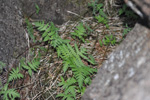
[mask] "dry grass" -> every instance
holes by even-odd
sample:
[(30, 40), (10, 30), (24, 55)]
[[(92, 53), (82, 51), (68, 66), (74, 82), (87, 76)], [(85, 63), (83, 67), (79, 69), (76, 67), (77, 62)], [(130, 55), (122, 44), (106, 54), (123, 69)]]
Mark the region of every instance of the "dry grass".
[[(57, 55), (53, 49), (54, 48), (49, 47), (49, 51), (47, 53), (43, 52), (42, 54), (43, 56), (41, 60), (41, 65), (38, 72), (34, 74), (31, 78), (27, 75), (25, 79), (23, 81), (17, 82), (14, 87), (17, 87), (17, 88), (21, 94), (22, 96), (22, 100), (60, 100), (56, 98), (56, 96), (57, 94), (62, 92), (61, 88), (57, 86), (60, 81), (60, 76), (64, 76), (67, 77), (68, 78), (72, 76), (72, 72), (68, 72), (64, 75), (62, 70), (62, 60), (57, 58)], [(88, 53), (93, 55), (97, 63), (97, 65), (95, 66), (90, 65), (91, 67), (96, 68), (100, 68), (104, 60), (107, 60), (107, 55), (115, 49), (117, 45), (113, 46), (103, 46), (101, 47), (98, 40), (103, 38), (106, 34), (112, 34), (117, 37), (117, 41), (120, 41), (122, 38), (122, 33), (124, 28), (122, 24), (123, 24), (119, 19), (119, 17), (117, 17), (109, 18), (109, 29), (107, 29), (104, 25), (96, 23), (92, 17), (87, 17), (81, 20), (83, 23), (87, 23), (93, 30), (93, 32), (87, 37), (86, 41), (89, 41), (85, 43), (81, 43), (81, 46), (85, 47), (88, 51)], [(73, 31), (73, 30), (79, 23), (80, 22), (75, 22), (69, 21), (60, 26), (56, 26), (60, 28), (60, 30), (59, 34), (60, 34), (62, 38), (66, 38), (71, 40), (71, 45), (75, 45), (74, 44), (76, 40), (72, 39), (69, 33)], [(88, 65), (89, 64), (85, 61), (83, 61), (84, 63)], [(43, 47), (48, 48), (48, 44)], [(79, 94), (77, 98), (79, 98), (82, 96), (80, 95)], [(17, 86), (22, 86), (20, 87)]]

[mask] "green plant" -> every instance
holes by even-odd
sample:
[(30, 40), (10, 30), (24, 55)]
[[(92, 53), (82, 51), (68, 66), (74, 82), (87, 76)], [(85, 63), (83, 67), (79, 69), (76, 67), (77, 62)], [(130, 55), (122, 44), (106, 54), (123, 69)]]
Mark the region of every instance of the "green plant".
[(98, 1), (96, 0), (94, 2), (93, 0), (90, 4), (89, 2), (89, 7), (91, 7), (93, 11), (94, 18), (99, 22), (97, 23), (101, 23), (105, 25), (107, 29), (108, 28), (109, 28), (107, 16), (104, 11), (103, 6), (103, 4), (102, 3), (98, 3)]
[(128, 27), (127, 23), (125, 27), (126, 27), (123, 31), (123, 35), (122, 33), (123, 39), (127, 34), (127, 32), (128, 34), (130, 30), (131, 32), (131, 28), (129, 27)]
[(36, 14), (38, 14), (40, 9), (38, 5), (36, 4), (35, 3), (36, 10)]
[(59, 37), (58, 32), (58, 27), (57, 29), (51, 21), (50, 25), (48, 22), (45, 26), (44, 21), (40, 21), (42, 22), (36, 22), (34, 23), (36, 27), (39, 27), (37, 29), (42, 32), (43, 32), (42, 37), (44, 42), (48, 41), (54, 48), (55, 46), (55, 48), (64, 43), (69, 43), (69, 40), (63, 40), (63, 39)]
[(88, 3), (88, 5), (91, 9), (92, 8), (93, 15), (95, 16), (99, 15), (105, 18), (107, 18), (107, 15), (104, 13), (103, 8), (103, 4), (102, 3), (98, 3), (98, 0), (93, 1), (93, 0), (90, 2), (92, 3)]
[(14, 89), (8, 89), (8, 83), (6, 84), (5, 85), (2, 89), (1, 88), (0, 95), (3, 95), (3, 100), (15, 100), (15, 98), (20, 98), (20, 94)]
[(27, 62), (27, 64), (23, 63), (22, 62), (22, 67), (26, 70), (27, 70), (30, 76), (32, 76), (32, 72), (35, 71), (36, 72), (39, 66), (40, 62), (39, 60), (41, 59), (38, 58), (34, 58), (31, 62)]
[(85, 42), (84, 37), (85, 37), (88, 35), (84, 32), (86, 32), (85, 27), (84, 29), (83, 23), (80, 23), (77, 27), (76, 25), (76, 30), (73, 30), (75, 31), (70, 34), (74, 37), (77, 37), (83, 41), (81, 42)]
[(123, 15), (123, 14), (129, 18), (137, 19), (138, 18), (136, 14), (131, 10), (128, 8), (126, 4), (123, 4), (123, 7), (119, 9), (119, 15)]
[(23, 78), (24, 77), (22, 73), (21, 75), (21, 71), (24, 69), (27, 70), (30, 76), (32, 76), (32, 72), (35, 71), (37, 71), (37, 69), (40, 63), (39, 59), (40, 60), (39, 58), (35, 58), (30, 62), (29, 62), (26, 64), (25, 65), (23, 58), (20, 62), (20, 69), (18, 66), (15, 70), (13, 67), (9, 74), (8, 81), (7, 79), (7, 84), (5, 84), (5, 85), (0, 91), (0, 95), (2, 96), (3, 94), (3, 100), (8, 100), (12, 99), (10, 100), (15, 100), (15, 98), (19, 98), (20, 96), (20, 95), (16, 90), (12, 88), (13, 89), (8, 89), (8, 86), (11, 82), (12, 81)]
[[(62, 97), (63, 99), (63, 100), (67, 99), (68, 100), (74, 100), (76, 95), (76, 92), (83, 94), (84, 90), (84, 85), (87, 85), (90, 80), (90, 76), (98, 70), (91, 68), (88, 66), (84, 65), (84, 62), (83, 64), (82, 59), (84, 59), (91, 63), (91, 64), (95, 64), (93, 57), (89, 56), (90, 57), (85, 56), (87, 55), (86, 50), (85, 48), (81, 48), (80, 51), (76, 43), (74, 46), (74, 48), (69, 44), (69, 40), (65, 40), (61, 39), (59, 35), (58, 34), (58, 30), (54, 25), (53, 23), (49, 23), (45, 25), (44, 22), (35, 22), (35, 25), (39, 31), (43, 33), (42, 36), (44, 41), (49, 41), (47, 42), (57, 50), (57, 54), (63, 61), (63, 69), (64, 73), (69, 69), (73, 72), (73, 76), (65, 81), (64, 78), (61, 78), (62, 82), (60, 82), (59, 86), (62, 86), (63, 88), (64, 93), (61, 93), (56, 96), (58, 97)], [(84, 39), (80, 36), (85, 36), (84, 34), (85, 30), (83, 26), (83, 24), (79, 24), (79, 26), (77, 26), (77, 30), (74, 31), (77, 33), (72, 33), (73, 35), (79, 37), (80, 40)], [(84, 81), (85, 80), (87, 81)]]
[(33, 26), (32, 25), (26, 17), (25, 21), (27, 25), (27, 31), (30, 37), (33, 41), (34, 43), (35, 41), (35, 37), (33, 33), (34, 33), (33, 30)]
[(114, 37), (111, 33), (111, 35), (107, 35), (101, 40), (99, 40), (100, 47), (101, 46), (103, 46), (103, 44), (106, 45), (115, 45), (116, 44), (116, 40), (115, 35)]
[(3, 68), (7, 65), (1, 61), (0, 62), (0, 74), (1, 72), (2, 74)]
[[(7, 65), (1, 61), (0, 62), (0, 75), (3, 71), (3, 68)], [(0, 78), (0, 88), (2, 86), (2, 82)]]
[(108, 20), (103, 17), (100, 15), (96, 16), (95, 15), (95, 19), (97, 19), (98, 23), (101, 23), (105, 25), (107, 29), (108, 27), (109, 29)]
[(18, 72), (20, 71), (18, 67), (16, 69), (12, 68), (12, 70), (9, 75), (8, 82), (12, 82), (10, 81), (14, 80), (23, 78), (23, 75), (20, 73)]
[(56, 97), (63, 97), (62, 100), (66, 100), (64, 99), (70, 100), (74, 100), (76, 96), (76, 91), (75, 91), (77, 87), (76, 88), (75, 82), (76, 84), (76, 79), (72, 78), (69, 78), (66, 82), (63, 77), (61, 77), (61, 81), (58, 86), (62, 86), (62, 87), (65, 92), (63, 93), (58, 94)]

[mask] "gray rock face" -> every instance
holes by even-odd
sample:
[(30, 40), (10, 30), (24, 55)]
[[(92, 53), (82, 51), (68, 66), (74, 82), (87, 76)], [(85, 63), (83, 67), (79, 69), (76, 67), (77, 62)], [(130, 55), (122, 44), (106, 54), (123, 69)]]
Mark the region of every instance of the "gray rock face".
[(22, 19), (21, 10), (21, 6), (19, 2), (20, 1), (12, 0), (0, 0), (0, 61), (2, 61), (8, 65), (10, 62), (11, 64), (12, 59), (16, 57), (16, 56), (23, 51), (26, 45), (26, 42), (24, 29), (22, 25)]
[[(89, 2), (92, 0), (22, 0), (22, 5), (23, 13), (27, 16), (29, 16), (36, 11), (35, 4), (37, 4), (38, 5), (40, 9), (39, 14), (35, 14), (32, 16), (31, 17), (32, 19), (41, 20), (52, 21), (57, 24), (61, 24), (65, 22), (65, 21), (72, 20), (76, 20), (78, 17), (75, 15), (76, 14), (83, 15), (87, 10), (87, 2)], [(74, 14), (72, 13), (76, 13)]]
[(133, 10), (142, 18), (142, 22), (140, 22), (144, 25), (148, 26), (150, 29), (150, 1), (148, 0), (124, 0), (128, 6), (131, 6), (129, 7), (133, 9), (131, 10)]
[(97, 75), (95, 79), (93, 81), (91, 85), (87, 90), (84, 95), (82, 100), (150, 100), (150, 73), (150, 30), (138, 24), (137, 23), (133, 30), (129, 33), (125, 40), (122, 43), (109, 57), (108, 61), (105, 62), (99, 70)]
[[(96, 77), (86, 91), (82, 98), (82, 100), (150, 100), (150, 49), (150, 29), (146, 27), (149, 27), (150, 20), (148, 19), (143, 19), (144, 25), (146, 26), (144, 26), (140, 24), (136, 24), (133, 30), (128, 34), (126, 38), (114, 52), (110, 55), (108, 60), (101, 66)], [(150, 8), (147, 8), (147, 10), (142, 10), (146, 7), (144, 6), (139, 5), (139, 1), (140, 2), (144, 5), (149, 5), (148, 0), (142, 0), (144, 1), (136, 0), (124, 0), (128, 3), (132, 3), (139, 6), (141, 10), (140, 11), (144, 17), (145, 18), (149, 18), (150, 12), (149, 13)]]

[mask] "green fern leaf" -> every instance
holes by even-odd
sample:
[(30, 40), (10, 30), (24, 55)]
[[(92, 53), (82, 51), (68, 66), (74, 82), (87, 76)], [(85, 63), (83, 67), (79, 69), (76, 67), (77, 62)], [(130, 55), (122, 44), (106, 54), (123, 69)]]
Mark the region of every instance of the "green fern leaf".
[(32, 24), (31, 24), (27, 18), (26, 17), (25, 21), (27, 25), (27, 30), (30, 37), (33, 41), (34, 42), (35, 42), (35, 38), (33, 28)]
[(18, 72), (20, 71), (18, 67), (16, 69), (12, 68), (12, 71), (11, 71), (8, 79), (8, 83), (9, 82), (13, 80), (19, 79), (23, 78), (23, 75), (20, 73)]
[(49, 40), (51, 38), (48, 36), (46, 36), (43, 41), (44, 41), (44, 42)]
[(20, 94), (14, 89), (8, 89), (8, 85), (7, 83), (4, 87), (4, 88), (1, 89), (0, 94), (1, 95), (3, 95), (3, 100), (11, 100), (9, 99), (14, 100), (16, 99), (14, 98), (20, 98)]
[(39, 66), (40, 62), (38, 58), (34, 58), (32, 61), (27, 63), (27, 65), (23, 63), (22, 66), (24, 69), (28, 70), (29, 75), (32, 76), (32, 71), (37, 71), (37, 70)]
[(84, 80), (85, 85), (90, 85), (91, 83), (91, 79), (92, 78), (88, 77)]
[(58, 85), (63, 87), (63, 89), (67, 89), (67, 88), (77, 82), (76, 81), (74, 78), (70, 78), (65, 82), (62, 76), (61, 79), (62, 82), (58, 83), (60, 84)]
[(42, 35), (43, 38), (47, 36), (48, 32), (50, 32), (51, 28), (50, 26)]
[(83, 23), (80, 23), (76, 28), (78, 29), (74, 30), (75, 31), (71, 33), (71, 35), (77, 37), (84, 42), (85, 42), (84, 38), (82, 38), (88, 35), (84, 33), (86, 32), (86, 31), (83, 25)]
[(81, 88), (83, 86), (83, 82), (85, 78), (85, 74), (83, 73), (85, 73), (83, 69), (83, 67), (77, 67), (79, 68), (75, 67), (73, 68), (72, 69), (73, 73), (74, 71), (74, 75), (78, 82), (79, 87)]
[(45, 31), (49, 26), (49, 23), (45, 24), (47, 25), (43, 25), (42, 28), (41, 26), (39, 30), (41, 31)]
[(63, 97), (62, 100), (74, 100), (73, 96), (74, 95), (61, 93), (56, 96), (58, 98), (59, 97)]
[(64, 93), (66, 94), (70, 94), (73, 95), (74, 99), (76, 96), (76, 86), (69, 86), (65, 91)]
[(34, 25), (37, 27), (39, 27), (44, 25), (44, 21), (37, 21), (39, 22), (34, 22)]
[(7, 65), (1, 61), (0, 62), (0, 75), (3, 71), (3, 68)]
[(66, 72), (69, 67), (69, 65), (70, 63), (66, 61), (63, 61), (64, 65), (63, 68), (64, 74)]
[(40, 9), (38, 5), (36, 4), (35, 3), (36, 10), (36, 14), (38, 14)]

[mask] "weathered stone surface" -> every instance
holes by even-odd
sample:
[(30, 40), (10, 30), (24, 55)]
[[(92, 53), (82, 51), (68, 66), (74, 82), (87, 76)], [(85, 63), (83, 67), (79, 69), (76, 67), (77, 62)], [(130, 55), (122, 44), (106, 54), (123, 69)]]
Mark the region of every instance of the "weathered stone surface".
[(24, 29), (22, 25), (22, 19), (21, 10), (21, 6), (19, 2), (20, 1), (12, 0), (0, 0), (0, 61), (2, 61), (7, 64), (7, 65), (11, 63), (12, 59), (16, 57), (17, 55), (23, 51), (26, 45), (26, 42)]
[(70, 20), (74, 20), (78, 18), (77, 16), (68, 12), (68, 11), (72, 12), (76, 14), (83, 15), (87, 10), (87, 4), (89, 3), (86, 3), (92, 1), (90, 0), (22, 0), (22, 4), (23, 12), (26, 16), (29, 16), (36, 11), (35, 6), (36, 3), (38, 5), (40, 9), (39, 14), (35, 14), (32, 16), (31, 17), (32, 19), (41, 20), (52, 21), (57, 24), (61, 24), (65, 22), (66, 21)]
[[(110, 55), (108, 60), (103, 64), (101, 68), (100, 68), (96, 77), (93, 81), (91, 85), (86, 91), (82, 98), (82, 100), (150, 100), (150, 72), (150, 29), (146, 27), (149, 27), (149, 20), (145, 19), (143, 19), (144, 23), (144, 26), (140, 24), (136, 24), (133, 30), (128, 34), (126, 38), (114, 52)], [(137, 2), (146, 2), (142, 5), (149, 5), (149, 4), (148, 0), (142, 0), (144, 1), (136, 0), (124, 0), (126, 1), (131, 2), (137, 5), (140, 4)], [(150, 16), (150, 11), (149, 13), (150, 8), (148, 8), (148, 9), (144, 11), (140, 10), (143, 16), (144, 14)], [(141, 8), (138, 9), (144, 9), (144, 6), (137, 6)]]
[(108, 60), (104, 63), (102, 67), (100, 68), (96, 77), (93, 81), (90, 87), (88, 88), (83, 97), (83, 100), (150, 100), (150, 94), (149, 96), (150, 90), (150, 41), (150, 30), (141, 25), (137, 24), (134, 28), (128, 35), (126, 38), (118, 48), (110, 55)]
[(124, 0), (128, 6), (130, 6), (142, 19), (142, 20), (141, 24), (145, 25), (149, 27), (150, 27), (150, 1), (148, 0)]

